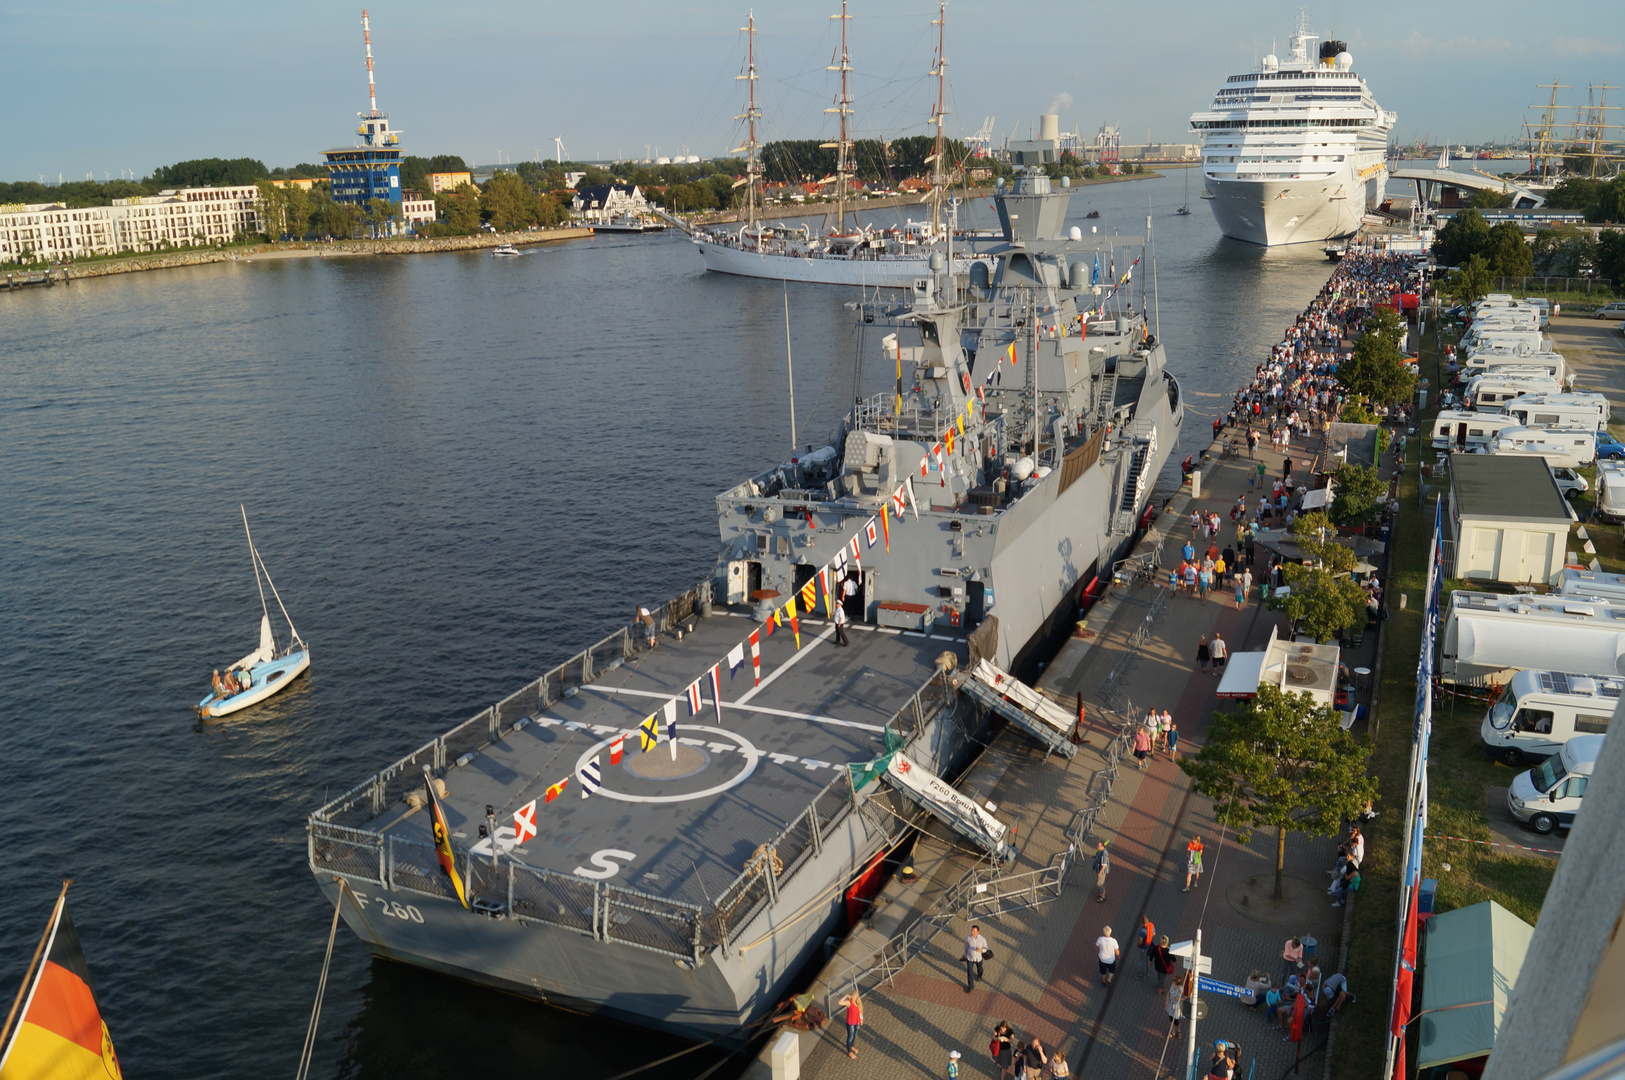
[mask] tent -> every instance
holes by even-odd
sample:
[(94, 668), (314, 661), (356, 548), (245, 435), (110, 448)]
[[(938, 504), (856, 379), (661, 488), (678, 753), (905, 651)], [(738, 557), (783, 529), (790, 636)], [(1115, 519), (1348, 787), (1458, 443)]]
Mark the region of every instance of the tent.
[(1426, 922), (1422, 1006), (1412, 1023), (1419, 1025), (1417, 1072), (1438, 1066), (1486, 1058), (1493, 1048), (1509, 996), (1524, 961), (1534, 928), (1492, 900), (1434, 916)]
[(1228, 699), (1248, 699), (1256, 696), (1266, 656), (1266, 652), (1242, 652), (1231, 654), (1216, 692), (1218, 697)]

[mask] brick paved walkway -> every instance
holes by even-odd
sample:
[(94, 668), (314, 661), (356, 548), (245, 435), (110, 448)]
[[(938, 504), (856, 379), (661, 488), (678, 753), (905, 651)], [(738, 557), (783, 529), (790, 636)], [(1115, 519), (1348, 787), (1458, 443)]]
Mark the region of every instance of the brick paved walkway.
[[(1126, 757), (1095, 835), (1111, 840), (1113, 860), (1105, 904), (1093, 902), (1093, 875), (1083, 852), (1062, 897), (1044, 906), (980, 922), (994, 952), (985, 981), (967, 994), (958, 945), (969, 926), (962, 918), (865, 1002), (866, 1020), (856, 1061), (844, 1056), (844, 1026), (833, 1022), (821, 1038), (803, 1038), (802, 1073), (813, 1080), (945, 1076), (949, 1050), (962, 1051), (962, 1077), (998, 1076), (986, 1052), (992, 1026), (1000, 1018), (1066, 1052), (1073, 1076), (1178, 1077), (1185, 1067), (1185, 1042), (1168, 1039), (1168, 1023), (1152, 981), (1135, 977), (1141, 957), (1128, 948), (1143, 914), (1173, 941), (1189, 939), (1200, 925), (1216, 979), (1241, 984), (1254, 969), (1279, 977), (1281, 944), (1294, 933), (1314, 936), (1324, 970), (1335, 970), (1344, 913), (1324, 893), (1337, 841), (1291, 834), (1287, 844), (1288, 903), (1271, 900), (1276, 836), (1257, 834), (1245, 848), (1217, 830), (1208, 805), (1164, 754), (1143, 773)], [(1136, 705), (1173, 711), (1185, 751), (1197, 749), (1216, 705), (1214, 676), (1193, 670), (1197, 639), (1218, 629), (1236, 652), (1260, 647), (1281, 617), (1253, 602), (1239, 612), (1231, 599), (1212, 598), (1205, 604), (1173, 596), (1139, 659), (1123, 676), (1123, 688)], [(1103, 762), (1096, 748), (1087, 748), (1073, 761), (1044, 757), (1016, 731), (998, 736), (998, 767), (968, 785), (1000, 805), (1000, 817), (1020, 821), (1020, 870), (1036, 868), (1066, 846), (1065, 829), (1101, 777)], [(1151, 588), (1141, 586), (1119, 600), (1088, 645), (1073, 640), (1040, 682), (1067, 700), (1080, 689), (1093, 712), (1099, 705), (1094, 692), (1121, 654), (1123, 641), (1143, 617)], [(1240, 1077), (1275, 1080), (1291, 1067), (1295, 1048), (1270, 1029), (1262, 1014), (1231, 999), (1213, 998), (1198, 1028), (1200, 1061), (1217, 1037), (1241, 1043)], [(1208, 469), (1199, 506), (1223, 515), (1246, 486), (1247, 458), (1219, 462)], [(1114, 986), (1101, 986), (1093, 942), (1107, 923), (1126, 950)], [(1182, 489), (1157, 524), (1173, 542), (1165, 545), (1165, 565), (1176, 561), (1187, 531), (1188, 489)], [(1195, 889), (1183, 893), (1185, 843), (1193, 832), (1205, 838), (1207, 872)], [(949, 859), (935, 881), (955, 880), (967, 861)], [(1272, 476), (1279, 474), (1281, 454), (1259, 451)], [(1292, 448), (1299, 477), (1308, 453), (1301, 442)], [(1303, 1073), (1318, 1076), (1324, 1063), (1316, 1056)]]

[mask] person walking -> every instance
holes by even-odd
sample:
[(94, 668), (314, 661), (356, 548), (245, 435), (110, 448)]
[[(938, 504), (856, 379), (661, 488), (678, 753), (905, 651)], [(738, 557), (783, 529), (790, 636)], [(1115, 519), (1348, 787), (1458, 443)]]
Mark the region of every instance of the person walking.
[(1234, 583), (1233, 594), (1237, 609), (1240, 610), (1244, 609), (1247, 592), (1247, 587), (1244, 583), (1244, 575), (1238, 573), (1234, 578)]
[(1173, 974), (1178, 962), (1169, 950), (1169, 938), (1165, 935), (1160, 935), (1148, 953), (1151, 966), (1156, 973), (1156, 985), (1155, 992), (1160, 995), (1166, 992), (1165, 987), (1169, 976)]
[(949, 1059), (947, 1067), (947, 1076), (948, 1080), (959, 1080), (960, 1071), (959, 1064), (961, 1053), (957, 1049), (949, 1052)]
[(1188, 892), (1198, 884), (1204, 868), (1203, 864), (1204, 846), (1199, 835), (1194, 835), (1187, 846), (1187, 874), (1185, 886), (1182, 891)]
[(837, 604), (834, 609), (834, 616), (835, 638), (837, 646), (847, 647), (849, 643), (846, 632), (847, 617), (844, 605)]
[(1137, 758), (1139, 770), (1144, 771), (1146, 767), (1146, 762), (1151, 753), (1152, 741), (1149, 733), (1144, 725), (1140, 725), (1136, 730), (1133, 739), (1133, 754)]
[(1177, 761), (1178, 747), (1178, 731), (1171, 718), (1165, 714), (1164, 728), (1168, 754), (1171, 761)]
[(1205, 671), (1208, 667), (1211, 656), (1210, 646), (1207, 636), (1203, 634), (1198, 645), (1196, 655), (1199, 670)]
[(1100, 974), (1102, 978), (1102, 985), (1110, 986), (1116, 972), (1120, 948), (1119, 944), (1112, 934), (1112, 929), (1109, 925), (1104, 927), (1096, 942)]
[(860, 1029), (864, 1022), (862, 1007), (858, 993), (854, 991), (839, 1000), (838, 1004), (843, 1005), (845, 1009), (844, 1017), (847, 1029), (846, 1042), (847, 1057), (855, 1059), (859, 1054), (855, 1046)]
[(1050, 1068), (1050, 1075), (1053, 1080), (1069, 1080), (1070, 1072), (1064, 1052), (1056, 1049), (1051, 1057)]
[(1029, 1042), (1023, 1047), (1023, 1054), (1025, 1073), (1025, 1080), (1041, 1080), (1045, 1067), (1048, 1063), (1048, 1056), (1037, 1036), (1032, 1036)]
[(1106, 898), (1105, 889), (1105, 882), (1110, 869), (1110, 861), (1106, 841), (1102, 840), (1097, 843), (1097, 849), (1093, 856), (1092, 865), (1096, 875), (1097, 893), (1096, 902), (1104, 902)]
[[(1253, 585), (1253, 576), (1250, 568), (1243, 572), (1241, 576), (1242, 584), (1242, 591), (1244, 600), (1251, 597)], [(1249, 550), (1249, 565), (1251, 561), (1251, 541), (1249, 540), (1248, 548)]]
[(1176, 979), (1173, 985), (1168, 991), (1165, 1009), (1170, 1021), (1171, 1037), (1175, 1038), (1179, 1037), (1181, 1024), (1184, 1018), (1184, 1003), (1190, 997), (1195, 977), (1194, 973), (1188, 973), (1184, 979)]
[(1001, 1020), (995, 1027), (989, 1049), (994, 1062), (1000, 1069), (1000, 1080), (1013, 1080), (1015, 1068), (1015, 1050), (1013, 1029), (1008, 1022)]
[(1228, 657), (1228, 647), (1219, 633), (1215, 632), (1210, 648), (1210, 653), (1214, 677), (1221, 677)]
[(984, 978), (984, 959), (989, 949), (988, 943), (977, 925), (972, 925), (964, 943), (963, 961), (966, 971), (966, 983), (965, 992), (970, 994), (974, 989), (976, 980)]
[(1151, 955), (1156, 946), (1157, 938), (1154, 925), (1148, 917), (1142, 917), (1142, 925), (1135, 940), (1136, 947), (1140, 950), (1142, 957), (1142, 966), (1136, 978), (1144, 979), (1149, 976), (1151, 968)]

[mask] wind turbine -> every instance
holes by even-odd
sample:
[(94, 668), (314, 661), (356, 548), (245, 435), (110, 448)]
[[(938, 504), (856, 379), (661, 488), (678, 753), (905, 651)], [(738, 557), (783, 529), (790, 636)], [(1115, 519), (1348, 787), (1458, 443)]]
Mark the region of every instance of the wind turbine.
[(554, 137), (553, 142), (555, 143), (556, 159), (558, 164), (562, 165), (565, 153), (562, 141), (562, 128), (560, 134)]

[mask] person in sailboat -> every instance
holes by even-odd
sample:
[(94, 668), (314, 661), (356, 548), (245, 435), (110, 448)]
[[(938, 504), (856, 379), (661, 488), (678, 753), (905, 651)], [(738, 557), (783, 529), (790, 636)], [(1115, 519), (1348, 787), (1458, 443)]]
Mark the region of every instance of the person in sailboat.
[(212, 676), (212, 687), (214, 699), (218, 700), (225, 696), (224, 680), (219, 669), (214, 669)]

